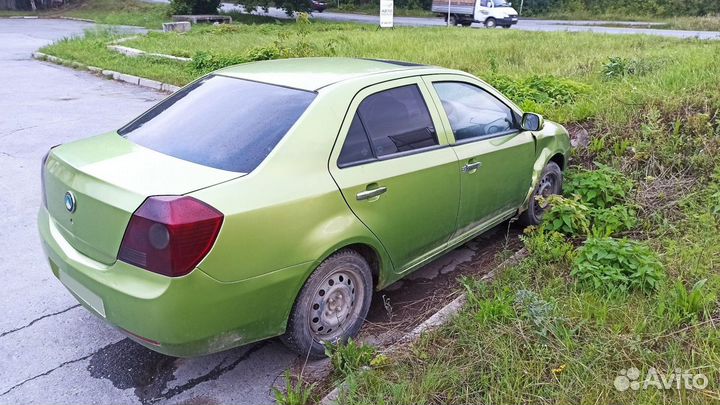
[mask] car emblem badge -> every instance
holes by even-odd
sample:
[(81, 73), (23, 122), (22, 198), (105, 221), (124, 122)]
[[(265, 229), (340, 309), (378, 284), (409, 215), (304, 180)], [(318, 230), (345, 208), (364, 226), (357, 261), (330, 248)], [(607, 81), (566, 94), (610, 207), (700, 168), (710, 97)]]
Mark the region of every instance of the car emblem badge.
[(75, 211), (76, 207), (76, 201), (75, 197), (73, 193), (69, 191), (68, 190), (65, 194), (64, 199), (65, 208), (66, 208), (68, 212), (72, 213)]

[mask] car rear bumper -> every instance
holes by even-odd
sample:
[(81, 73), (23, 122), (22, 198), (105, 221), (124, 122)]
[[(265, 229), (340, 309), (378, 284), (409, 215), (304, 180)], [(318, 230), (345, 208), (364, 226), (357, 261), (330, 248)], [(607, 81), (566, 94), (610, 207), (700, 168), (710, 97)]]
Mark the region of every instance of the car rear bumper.
[(95, 261), (77, 251), (63, 238), (45, 209), (41, 207), (38, 222), (43, 247), (54, 274), (85, 308), (126, 333), (130, 338), (151, 349), (172, 356), (187, 357), (207, 354), (246, 344), (283, 333), (294, 298), (310, 264), (294, 266), (242, 281), (230, 283), (217, 281), (198, 268), (184, 277), (172, 278), (156, 274), (120, 261), (107, 265)]

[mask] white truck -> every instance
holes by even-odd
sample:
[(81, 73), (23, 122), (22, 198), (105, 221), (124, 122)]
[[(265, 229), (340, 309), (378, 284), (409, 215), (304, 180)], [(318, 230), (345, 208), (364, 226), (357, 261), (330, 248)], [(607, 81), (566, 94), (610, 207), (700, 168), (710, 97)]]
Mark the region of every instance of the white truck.
[(511, 3), (501, 0), (433, 0), (431, 11), (439, 15), (444, 17), (449, 24), (454, 26), (459, 24), (468, 28), (474, 22), (483, 24), (488, 28), (494, 28), (498, 26), (505, 28), (509, 28), (518, 22), (518, 12), (512, 7)]

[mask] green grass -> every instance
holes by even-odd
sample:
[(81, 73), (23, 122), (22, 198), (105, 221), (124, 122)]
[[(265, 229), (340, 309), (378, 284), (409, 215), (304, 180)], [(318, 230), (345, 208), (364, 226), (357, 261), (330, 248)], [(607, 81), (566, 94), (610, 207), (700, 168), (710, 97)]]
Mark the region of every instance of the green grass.
[[(589, 134), (589, 147), (575, 151), (573, 164), (591, 168), (594, 160), (616, 168), (636, 185), (621, 203), (638, 215), (618, 236), (638, 240), (659, 258), (662, 265), (662, 282), (640, 291), (614, 292), (612, 287), (594, 290), (577, 283), (573, 250), (582, 245), (586, 235), (557, 236), (527, 240), (532, 254), (518, 266), (505, 270), (491, 286), (471, 279), (464, 281), (470, 300), (458, 318), (393, 358), (364, 373), (349, 373), (350, 390), (340, 402), (349, 404), (484, 403), (706, 403), (720, 400), (720, 334), (715, 326), (720, 320), (715, 298), (720, 295), (720, 98), (717, 79), (720, 75), (720, 42), (637, 36), (617, 36), (586, 33), (551, 33), (443, 28), (397, 28), (385, 31), (362, 25), (317, 23), (307, 24), (255, 24), (195, 28), (188, 34), (152, 33), (124, 44), (146, 50), (196, 58), (193, 63), (183, 64), (146, 58), (129, 59), (106, 50), (105, 44), (116, 37), (107, 32), (95, 32), (82, 39), (65, 40), (43, 49), (51, 55), (181, 85), (216, 67), (266, 56), (342, 56), (395, 59), (452, 67), (473, 73), (492, 83), (527, 110), (537, 111), (577, 132), (583, 127)], [(677, 368), (705, 373), (711, 383), (705, 391), (661, 390), (616, 391), (612, 384), (616, 375), (632, 366), (645, 373), (652, 367), (665, 374)], [(706, 280), (698, 293), (691, 289)], [(632, 254), (647, 254), (644, 247)]]
[[(62, 17), (70, 17), (94, 20), (98, 24), (117, 25), (127, 25), (138, 26), (158, 30), (162, 29), (162, 23), (172, 21), (169, 6), (165, 4), (156, 4), (133, 0), (83, 0), (62, 8), (37, 12), (0, 10), (0, 17), (7, 17), (21, 15), (32, 15), (45, 18)], [(286, 21), (263, 16), (233, 12), (227, 14), (233, 18), (233, 22), (245, 24), (280, 23)]]
[(592, 14), (585, 12), (577, 12), (575, 13), (550, 13), (529, 17), (535, 19), (571, 20), (586, 21), (598, 20), (611, 22), (604, 26), (613, 26), (624, 27), (627, 25), (619, 24), (613, 24), (614, 21), (623, 22), (621, 21), (637, 22), (658, 23), (661, 25), (646, 25), (638, 26), (639, 28), (660, 29), (686, 30), (699, 31), (720, 31), (720, 15), (694, 16), (662, 17), (619, 14)]
[[(231, 32), (224, 28), (196, 26), (190, 34), (176, 34), (152, 33), (124, 44), (148, 51), (190, 57), (202, 52), (229, 58), (240, 58), (251, 48), (272, 46), (281, 32), (289, 32), (290, 38), (283, 41), (290, 46), (307, 43), (307, 56), (342, 56), (396, 59), (449, 67), (467, 71), (493, 82), (500, 75), (517, 80), (535, 75), (560, 77), (590, 86), (592, 92), (567, 105), (548, 103), (526, 106), (564, 123), (583, 121), (591, 118), (627, 122), (638, 118), (637, 109), (627, 108), (628, 104), (640, 103), (669, 105), (673, 108), (701, 98), (697, 94), (716, 95), (707, 83), (712, 83), (720, 72), (718, 43), (692, 40), (679, 40), (641, 36), (616, 36), (585, 33), (548, 33), (492, 30), (466, 30), (458, 28), (412, 28), (398, 27), (392, 30), (378, 30), (374, 27), (351, 24), (314, 23), (305, 28), (307, 35), (297, 34), (298, 26), (276, 24), (244, 25)], [(113, 70), (126, 71), (155, 79), (165, 79), (177, 84), (184, 84), (205, 71), (195, 71), (186, 65), (171, 63), (152, 63), (143, 59), (119, 58), (102, 46), (102, 42), (111, 40), (97, 35), (84, 40), (64, 41), (44, 49), (50, 54)], [(612, 56), (624, 58), (644, 67), (643, 73), (608, 82), (604, 79), (602, 69)]]
[(0, 16), (23, 15), (36, 15), (40, 17), (58, 17), (62, 16), (94, 20), (101, 24), (140, 26), (155, 29), (162, 29), (162, 23), (170, 21), (168, 5), (162, 4), (153, 4), (130, 0), (88, 0), (69, 5), (63, 8), (33, 13), (25, 11), (4, 11)]

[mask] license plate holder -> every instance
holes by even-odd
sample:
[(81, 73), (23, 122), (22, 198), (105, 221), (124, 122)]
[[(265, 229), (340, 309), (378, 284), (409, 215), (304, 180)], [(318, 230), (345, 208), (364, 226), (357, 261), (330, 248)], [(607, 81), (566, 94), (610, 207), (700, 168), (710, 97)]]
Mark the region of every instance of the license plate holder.
[(65, 271), (59, 270), (59, 279), (65, 287), (69, 290), (84, 303), (95, 311), (99, 315), (103, 318), (106, 318), (105, 312), (104, 303), (101, 297), (96, 294), (70, 276)]

